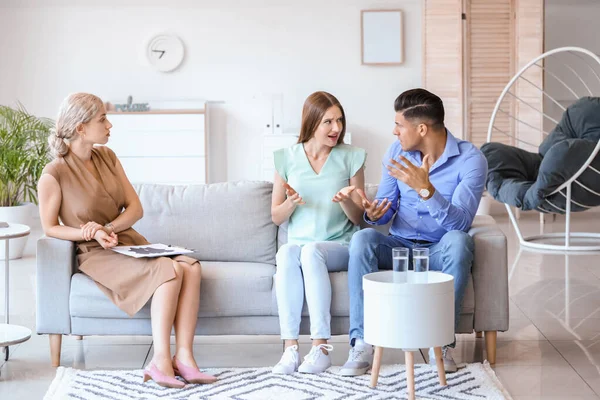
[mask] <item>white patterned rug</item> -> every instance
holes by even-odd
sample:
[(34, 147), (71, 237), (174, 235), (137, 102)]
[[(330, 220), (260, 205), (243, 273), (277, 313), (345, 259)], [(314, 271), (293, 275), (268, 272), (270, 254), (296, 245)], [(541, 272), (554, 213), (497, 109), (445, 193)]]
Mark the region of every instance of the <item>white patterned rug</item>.
[[(188, 385), (182, 389), (164, 389), (153, 382), (142, 383), (142, 370), (119, 371), (93, 370), (78, 370), (70, 368), (59, 367), (56, 376), (43, 400), (59, 400), (67, 399), (88, 400), (109, 399), (113, 400), (146, 399), (202, 400), (206, 399), (265, 400), (343, 400), (407, 399), (405, 370), (404, 365), (388, 365), (381, 368), (378, 384), (374, 390), (369, 387), (370, 375), (365, 375), (358, 377), (343, 377), (337, 374), (339, 367), (332, 367), (326, 372), (320, 375), (309, 375), (296, 373), (288, 376), (271, 374), (271, 368), (224, 368), (202, 370), (220, 377), (219, 381), (211, 385)], [(439, 385), (436, 369), (424, 364), (415, 365), (415, 382), (417, 399), (454, 400), (512, 400), (496, 377), (494, 371), (487, 364), (469, 364), (455, 373), (447, 375), (447, 386), (443, 387)]]

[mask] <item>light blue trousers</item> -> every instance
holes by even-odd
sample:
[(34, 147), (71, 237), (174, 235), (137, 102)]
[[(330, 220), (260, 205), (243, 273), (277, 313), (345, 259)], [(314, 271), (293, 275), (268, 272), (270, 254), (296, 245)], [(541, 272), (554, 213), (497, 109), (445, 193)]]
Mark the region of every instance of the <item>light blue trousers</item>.
[(329, 339), (331, 335), (330, 323), (331, 319), (330, 309), (331, 305), (331, 285), (328, 272), (336, 272), (346, 270), (348, 265), (349, 255), (348, 246), (333, 242), (314, 242), (302, 246), (291, 244), (282, 245), (276, 256), (277, 268), (275, 278), (276, 290), (281, 336), (285, 340), (299, 339), (299, 335), (302, 309), (305, 295), (310, 318), (311, 339)]

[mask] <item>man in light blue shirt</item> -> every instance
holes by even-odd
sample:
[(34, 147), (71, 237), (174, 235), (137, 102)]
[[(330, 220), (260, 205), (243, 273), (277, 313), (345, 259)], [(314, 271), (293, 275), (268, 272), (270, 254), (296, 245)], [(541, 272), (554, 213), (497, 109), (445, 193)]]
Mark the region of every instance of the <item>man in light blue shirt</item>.
[[(473, 239), (467, 234), (476, 213), (484, 188), (487, 172), (487, 162), (481, 152), (471, 143), (457, 139), (445, 128), (443, 103), (439, 97), (423, 89), (414, 89), (402, 93), (395, 101), (396, 116), (394, 134), (399, 139), (391, 145), (384, 158), (381, 180), (376, 197), (371, 203), (362, 193), (365, 221), (373, 225), (384, 225), (392, 220), (389, 237), (372, 229), (365, 229), (355, 233), (351, 241), (348, 278), (350, 299), (350, 338), (352, 347), (348, 359), (340, 374), (350, 376), (364, 374), (373, 361), (373, 347), (364, 342), (364, 308), (362, 283), (363, 275), (383, 269), (392, 269), (392, 247), (429, 248), (429, 269), (448, 273), (454, 277), (455, 293), (455, 326), (457, 326), (462, 302), (472, 265), (474, 248)], [(457, 369), (448, 348), (455, 347), (453, 343), (443, 347), (443, 358), (446, 371), (453, 372)], [(435, 357), (430, 349), (430, 363), (435, 364)]]

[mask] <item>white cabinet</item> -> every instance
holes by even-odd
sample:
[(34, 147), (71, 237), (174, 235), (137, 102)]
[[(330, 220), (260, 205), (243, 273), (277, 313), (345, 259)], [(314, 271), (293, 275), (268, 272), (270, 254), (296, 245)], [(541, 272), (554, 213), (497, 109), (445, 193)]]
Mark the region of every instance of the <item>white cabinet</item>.
[[(273, 181), (275, 170), (274, 165), (273, 152), (279, 149), (289, 147), (297, 143), (299, 134), (291, 133), (293, 134), (269, 134), (263, 135), (262, 160), (261, 179), (267, 181)], [(346, 132), (344, 138), (344, 143), (351, 144), (351, 133)]]
[(112, 124), (111, 136), (107, 145), (116, 153), (131, 183), (188, 184), (207, 183), (207, 138), (205, 109), (198, 110), (172, 110), (141, 112), (122, 112), (110, 113), (106, 116)]

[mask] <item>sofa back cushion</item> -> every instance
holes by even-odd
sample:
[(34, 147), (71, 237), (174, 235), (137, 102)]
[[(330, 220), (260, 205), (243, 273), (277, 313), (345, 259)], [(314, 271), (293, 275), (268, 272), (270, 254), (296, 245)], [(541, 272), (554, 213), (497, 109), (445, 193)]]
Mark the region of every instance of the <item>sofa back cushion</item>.
[(272, 223), (270, 211), (272, 184), (267, 182), (230, 182), (202, 185), (175, 186), (167, 185), (143, 184), (134, 185), (142, 203), (145, 215), (133, 227), (151, 242), (184, 246), (196, 250), (194, 257), (204, 261), (224, 261), (257, 262), (275, 265), (277, 227)]

